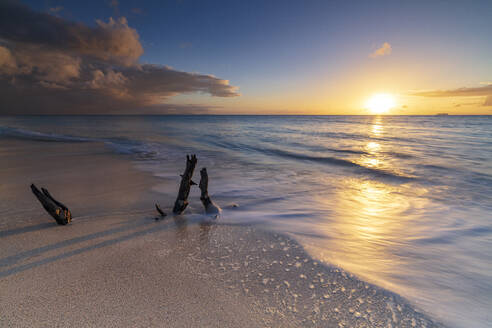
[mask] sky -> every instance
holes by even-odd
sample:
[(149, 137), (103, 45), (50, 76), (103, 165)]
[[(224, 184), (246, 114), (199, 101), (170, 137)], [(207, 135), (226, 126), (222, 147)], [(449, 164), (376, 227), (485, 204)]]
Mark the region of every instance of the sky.
[(0, 114), (274, 114), (361, 115), (378, 113), (378, 109), (370, 106), (384, 94), (391, 102), (385, 113), (399, 115), (421, 115), (445, 112), (451, 114), (492, 114), (492, 1), (255, 1), (193, 1), (189, 0), (155, 1), (104, 0), (100, 1), (10, 1), (0, 0)]

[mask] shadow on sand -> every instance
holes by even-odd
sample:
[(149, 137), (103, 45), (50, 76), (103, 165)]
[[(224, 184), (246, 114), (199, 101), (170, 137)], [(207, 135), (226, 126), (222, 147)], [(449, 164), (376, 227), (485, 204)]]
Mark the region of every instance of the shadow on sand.
[(55, 222), (45, 222), (47, 223), (43, 223), (35, 225), (19, 228), (9, 230), (1, 231), (0, 232), (0, 238), (8, 237), (11, 236), (24, 233), (38, 231), (51, 228), (57, 226)]
[[(166, 230), (175, 229), (178, 240), (184, 240), (189, 238), (188, 227), (200, 225), (199, 235), (202, 242), (209, 239), (204, 235), (209, 233), (214, 223), (206, 222), (195, 219), (189, 219), (182, 216), (178, 216), (173, 219), (157, 222), (151, 217), (146, 217), (136, 221), (130, 220), (122, 226), (69, 239), (41, 247), (26, 251), (0, 259), (0, 267), (6, 267), (14, 265), (20, 261), (41, 255), (47, 252), (65, 248), (80, 243), (93, 240), (99, 238), (105, 237), (143, 227), (150, 226), (148, 229), (140, 230), (112, 239), (102, 241), (92, 245), (69, 251), (39, 260), (9, 268), (0, 272), (0, 278), (6, 277), (24, 271), (86, 252), (112, 245), (146, 235)], [(40, 230), (52, 227), (57, 227), (56, 223), (47, 223), (28, 227), (5, 231), (2, 235), (13, 235), (17, 233)]]

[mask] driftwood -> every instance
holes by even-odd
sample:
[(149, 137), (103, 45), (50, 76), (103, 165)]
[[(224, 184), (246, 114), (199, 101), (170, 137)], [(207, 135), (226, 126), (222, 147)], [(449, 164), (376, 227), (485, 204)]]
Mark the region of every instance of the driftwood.
[(65, 225), (71, 222), (72, 218), (70, 210), (66, 206), (55, 199), (51, 195), (46, 188), (41, 188), (42, 192), (33, 184), (31, 184), (31, 189), (34, 194), (41, 203), (46, 211), (54, 218), (59, 225)]
[(165, 217), (167, 214), (162, 210), (158, 204), (155, 204), (155, 207), (159, 214), (163, 217)]
[(196, 184), (192, 180), (193, 173), (196, 165), (197, 161), (196, 155), (191, 155), (191, 157), (187, 154), (187, 159), (185, 172), (181, 176), (181, 181), (179, 190), (178, 195), (173, 208), (173, 213), (177, 214), (181, 214), (186, 208), (188, 204), (188, 198), (190, 191), (191, 185)]
[(208, 176), (206, 168), (202, 168), (200, 172), (201, 177), (199, 185), (201, 192), (200, 200), (201, 200), (207, 214), (219, 214), (220, 210), (218, 206), (214, 204), (209, 195), (208, 194)]
[(155, 219), (156, 221), (167, 216), (167, 215), (160, 207), (156, 202), (155, 207), (157, 211), (160, 215), (159, 217), (155, 217)]

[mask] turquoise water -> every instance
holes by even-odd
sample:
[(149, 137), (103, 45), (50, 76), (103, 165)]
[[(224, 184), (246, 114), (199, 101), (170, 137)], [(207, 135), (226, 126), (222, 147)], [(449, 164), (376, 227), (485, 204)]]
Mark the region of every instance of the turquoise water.
[(0, 117), (0, 138), (24, 139), (29, 142), (97, 142), (103, 142), (116, 153), (130, 154), (139, 169), (150, 171), (164, 181), (155, 188), (172, 199), (175, 195), (177, 175), (183, 169), (185, 153), (197, 153), (200, 166), (208, 167), (211, 195), (218, 204), (238, 203), (238, 211), (224, 211), (223, 221), (252, 223), (292, 235), (314, 256), (328, 263), (339, 266), (362, 278), (400, 294), (438, 320), (452, 327), (487, 327), (492, 320), (489, 312), (492, 307), (492, 147), (492, 116), (409, 117), (405, 116), (91, 116), (51, 116), (47, 117)]

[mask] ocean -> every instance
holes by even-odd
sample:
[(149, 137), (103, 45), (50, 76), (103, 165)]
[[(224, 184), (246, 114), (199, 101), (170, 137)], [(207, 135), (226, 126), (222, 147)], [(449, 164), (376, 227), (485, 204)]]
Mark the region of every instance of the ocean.
[[(329, 265), (340, 267), (362, 279), (401, 295), (433, 318), (451, 327), (488, 327), (492, 319), (492, 138), (492, 116), (14, 116), (0, 118), (0, 139), (20, 139), (28, 142), (103, 143), (117, 155), (126, 156), (138, 169), (153, 173), (157, 177), (154, 189), (162, 194), (162, 199), (174, 199), (187, 154), (197, 154), (198, 168), (207, 167), (209, 175), (209, 191), (214, 201), (225, 208), (220, 222), (254, 225), (290, 235), (303, 245), (310, 255)], [(201, 207), (192, 205), (188, 211), (200, 211)], [(233, 210), (227, 210), (229, 204), (239, 205)], [(190, 197), (198, 198), (196, 189)]]

